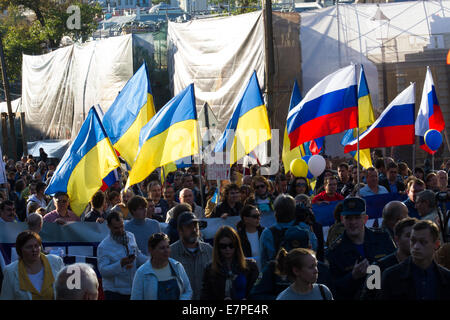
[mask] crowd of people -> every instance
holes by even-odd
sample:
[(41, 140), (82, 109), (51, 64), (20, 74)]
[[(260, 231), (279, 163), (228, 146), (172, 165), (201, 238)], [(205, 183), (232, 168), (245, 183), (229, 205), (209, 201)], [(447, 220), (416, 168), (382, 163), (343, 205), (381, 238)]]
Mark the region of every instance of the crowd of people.
[[(97, 299), (100, 291), (106, 300), (345, 300), (404, 299), (433, 300), (450, 298), (450, 250), (448, 242), (448, 222), (445, 204), (448, 198), (450, 160), (444, 161), (438, 171), (416, 166), (412, 172), (407, 164), (381, 155), (377, 149), (373, 154), (373, 168), (359, 168), (350, 160), (328, 160), (323, 173), (313, 181), (303, 177), (294, 177), (281, 166), (278, 175), (262, 176), (258, 164), (246, 169), (237, 164), (231, 167), (229, 181), (208, 181), (205, 166), (195, 165), (169, 173), (161, 182), (161, 172), (155, 172), (139, 184), (125, 191), (126, 171), (118, 170), (119, 179), (105, 191), (97, 191), (80, 217), (71, 211), (69, 194), (60, 192), (49, 198), (44, 192), (56, 168), (56, 163), (41, 150), (41, 157), (24, 156), (17, 162), (4, 156), (7, 181), (0, 190), (0, 221), (6, 229), (9, 223), (26, 222), (29, 228), (17, 236), (15, 249), (19, 259), (6, 265), (0, 253), (0, 298), (32, 300), (48, 299)], [(46, 252), (39, 234), (44, 222), (63, 225), (75, 221), (106, 224), (110, 233), (97, 247), (97, 275), (92, 266), (82, 263), (65, 266), (60, 256)], [(383, 208), (382, 217), (369, 227), (365, 197), (389, 193), (396, 194), (401, 199), (388, 202)], [(211, 218), (227, 219), (234, 216), (240, 218), (234, 227), (224, 225), (218, 228), (213, 239), (203, 239), (202, 232)], [(324, 228), (315, 218), (314, 208), (330, 205), (335, 222), (324, 234)], [(372, 264), (380, 267), (380, 286), (374, 289), (368, 286), (368, 269)], [(81, 288), (68, 288), (67, 281), (74, 266), (81, 271)], [(265, 229), (261, 224), (262, 214), (274, 214), (276, 223)]]

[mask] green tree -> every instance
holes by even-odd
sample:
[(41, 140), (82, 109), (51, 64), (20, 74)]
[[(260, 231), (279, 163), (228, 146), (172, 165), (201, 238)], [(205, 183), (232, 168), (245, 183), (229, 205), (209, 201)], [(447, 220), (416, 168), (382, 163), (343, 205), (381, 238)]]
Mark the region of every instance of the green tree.
[[(78, 0), (71, 0), (63, 2), (58, 2), (51, 0), (0, 0), (0, 12), (7, 10), (6, 16), (0, 17), (0, 31), (2, 34), (5, 54), (5, 58), (9, 77), (12, 81), (20, 79), (21, 69), (22, 54), (31, 54), (35, 55), (44, 53), (51, 49), (57, 49), (63, 36), (70, 36), (73, 40), (86, 41), (96, 29), (102, 15), (102, 10), (98, 3), (92, 4), (84, 3)], [(67, 26), (67, 22), (72, 13), (67, 13), (67, 8), (72, 5), (80, 7), (80, 29), (71, 29)]]

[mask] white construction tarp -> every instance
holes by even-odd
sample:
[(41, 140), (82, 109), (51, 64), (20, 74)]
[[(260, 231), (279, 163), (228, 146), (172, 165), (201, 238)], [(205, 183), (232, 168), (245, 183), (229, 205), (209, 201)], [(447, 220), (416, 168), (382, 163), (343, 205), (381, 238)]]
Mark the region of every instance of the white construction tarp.
[(195, 20), (185, 23), (168, 22), (168, 62), (169, 76), (174, 95), (178, 93), (191, 83), (194, 83), (197, 108), (198, 113), (206, 101), (218, 119), (218, 131), (223, 131), (232, 114), (233, 110), (245, 88), (254, 70), (256, 70), (260, 87), (264, 90), (265, 47), (264, 42), (264, 29), (262, 11), (234, 16)]
[[(13, 113), (22, 111), (21, 104), (21, 98), (16, 99), (11, 101), (11, 108)], [(5, 113), (9, 112), (8, 111), (7, 104), (6, 100), (5, 102), (0, 102), (0, 112)]]
[[(405, 55), (436, 49), (448, 49), (449, 44), (444, 41), (450, 35), (450, 1), (407, 1), (409, 2), (369, 4), (340, 4), (336, 6), (301, 13), (301, 23), (300, 36), (302, 56), (303, 90), (303, 95), (324, 77), (338, 69), (352, 63), (364, 65), (366, 76), (374, 107), (379, 112), (386, 107), (380, 101), (380, 95), (378, 82), (379, 78), (376, 65), (383, 61), (392, 63), (405, 61)], [(343, 155), (339, 142), (341, 137), (335, 136), (327, 137), (326, 150), (329, 155)], [(384, 59), (382, 54), (384, 48)]]
[(76, 44), (56, 50), (47, 54), (36, 56), (23, 55), (22, 76), (22, 110), (25, 114), (29, 140), (54, 139), (70, 139), (77, 135), (85, 116), (93, 105), (100, 104), (104, 112), (108, 109), (121, 89), (133, 74), (132, 35), (125, 35), (86, 43), (82, 45)]
[(39, 149), (42, 147), (49, 158), (56, 158), (61, 159), (68, 148), (70, 144), (70, 140), (44, 140), (40, 141), (27, 142), (28, 153), (35, 157), (40, 157)]

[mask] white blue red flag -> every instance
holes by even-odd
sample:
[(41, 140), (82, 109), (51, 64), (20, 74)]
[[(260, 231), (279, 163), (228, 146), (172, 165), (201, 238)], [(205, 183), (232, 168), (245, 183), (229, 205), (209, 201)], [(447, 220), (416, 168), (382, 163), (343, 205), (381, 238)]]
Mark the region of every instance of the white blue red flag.
[(326, 77), (314, 86), (305, 96), (298, 105), (289, 111), (287, 121), (287, 130), (290, 141), (290, 148), (292, 149), (306, 142), (322, 137), (338, 133), (358, 126), (358, 112), (357, 91), (356, 74), (355, 65), (351, 65), (338, 70)]
[(445, 124), (440, 106), (438, 101), (434, 84), (431, 72), (429, 67), (427, 65), (427, 69), (422, 96), (421, 103), (415, 124), (415, 133), (419, 138), (421, 148), (431, 154), (433, 154), (437, 151), (433, 151), (427, 147), (424, 141), (424, 137), (426, 132), (431, 129), (436, 130), (440, 132), (445, 129)]
[[(398, 95), (383, 112), (379, 117), (359, 138), (359, 149), (376, 148), (414, 144), (415, 137), (414, 132), (415, 93), (415, 84), (413, 83)], [(347, 144), (344, 149), (345, 153), (357, 150), (357, 138)]]

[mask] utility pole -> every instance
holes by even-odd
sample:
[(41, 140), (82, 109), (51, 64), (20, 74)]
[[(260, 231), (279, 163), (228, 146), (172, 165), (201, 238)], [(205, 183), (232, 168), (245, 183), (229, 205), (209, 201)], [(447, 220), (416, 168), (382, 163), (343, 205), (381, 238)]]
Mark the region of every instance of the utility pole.
[[(266, 107), (267, 109), (270, 127), (272, 128), (274, 124), (274, 118), (273, 120), (274, 111), (273, 94), (274, 82), (273, 80), (275, 72), (274, 53), (273, 31), (272, 12), (272, 0), (265, 0), (264, 17), (265, 41), (265, 85), (266, 89), (267, 101)], [(272, 140), (270, 140), (267, 145), (269, 148), (269, 154), (272, 150), (271, 146)], [(279, 141), (274, 142), (279, 144)]]
[[(5, 97), (7, 105), (8, 113), (8, 117), (10, 125), (10, 134), (12, 141), (12, 156), (15, 161), (17, 157), (16, 144), (16, 139), (14, 123), (14, 116), (12, 112), (11, 100), (10, 95), (8, 77), (7, 79), (6, 65), (5, 61), (2, 40), (2, 35), (0, 31), (0, 65), (2, 72), (3, 85), (5, 93)], [(7, 141), (4, 142), (7, 144)]]
[(273, 79), (275, 71), (273, 37), (272, 9), (272, 0), (265, 0), (264, 16), (265, 34), (265, 69), (266, 79), (265, 79), (267, 99), (267, 105), (266, 105), (269, 117), (269, 121), (272, 125), (273, 120), (272, 118), (274, 113), (273, 98)]

